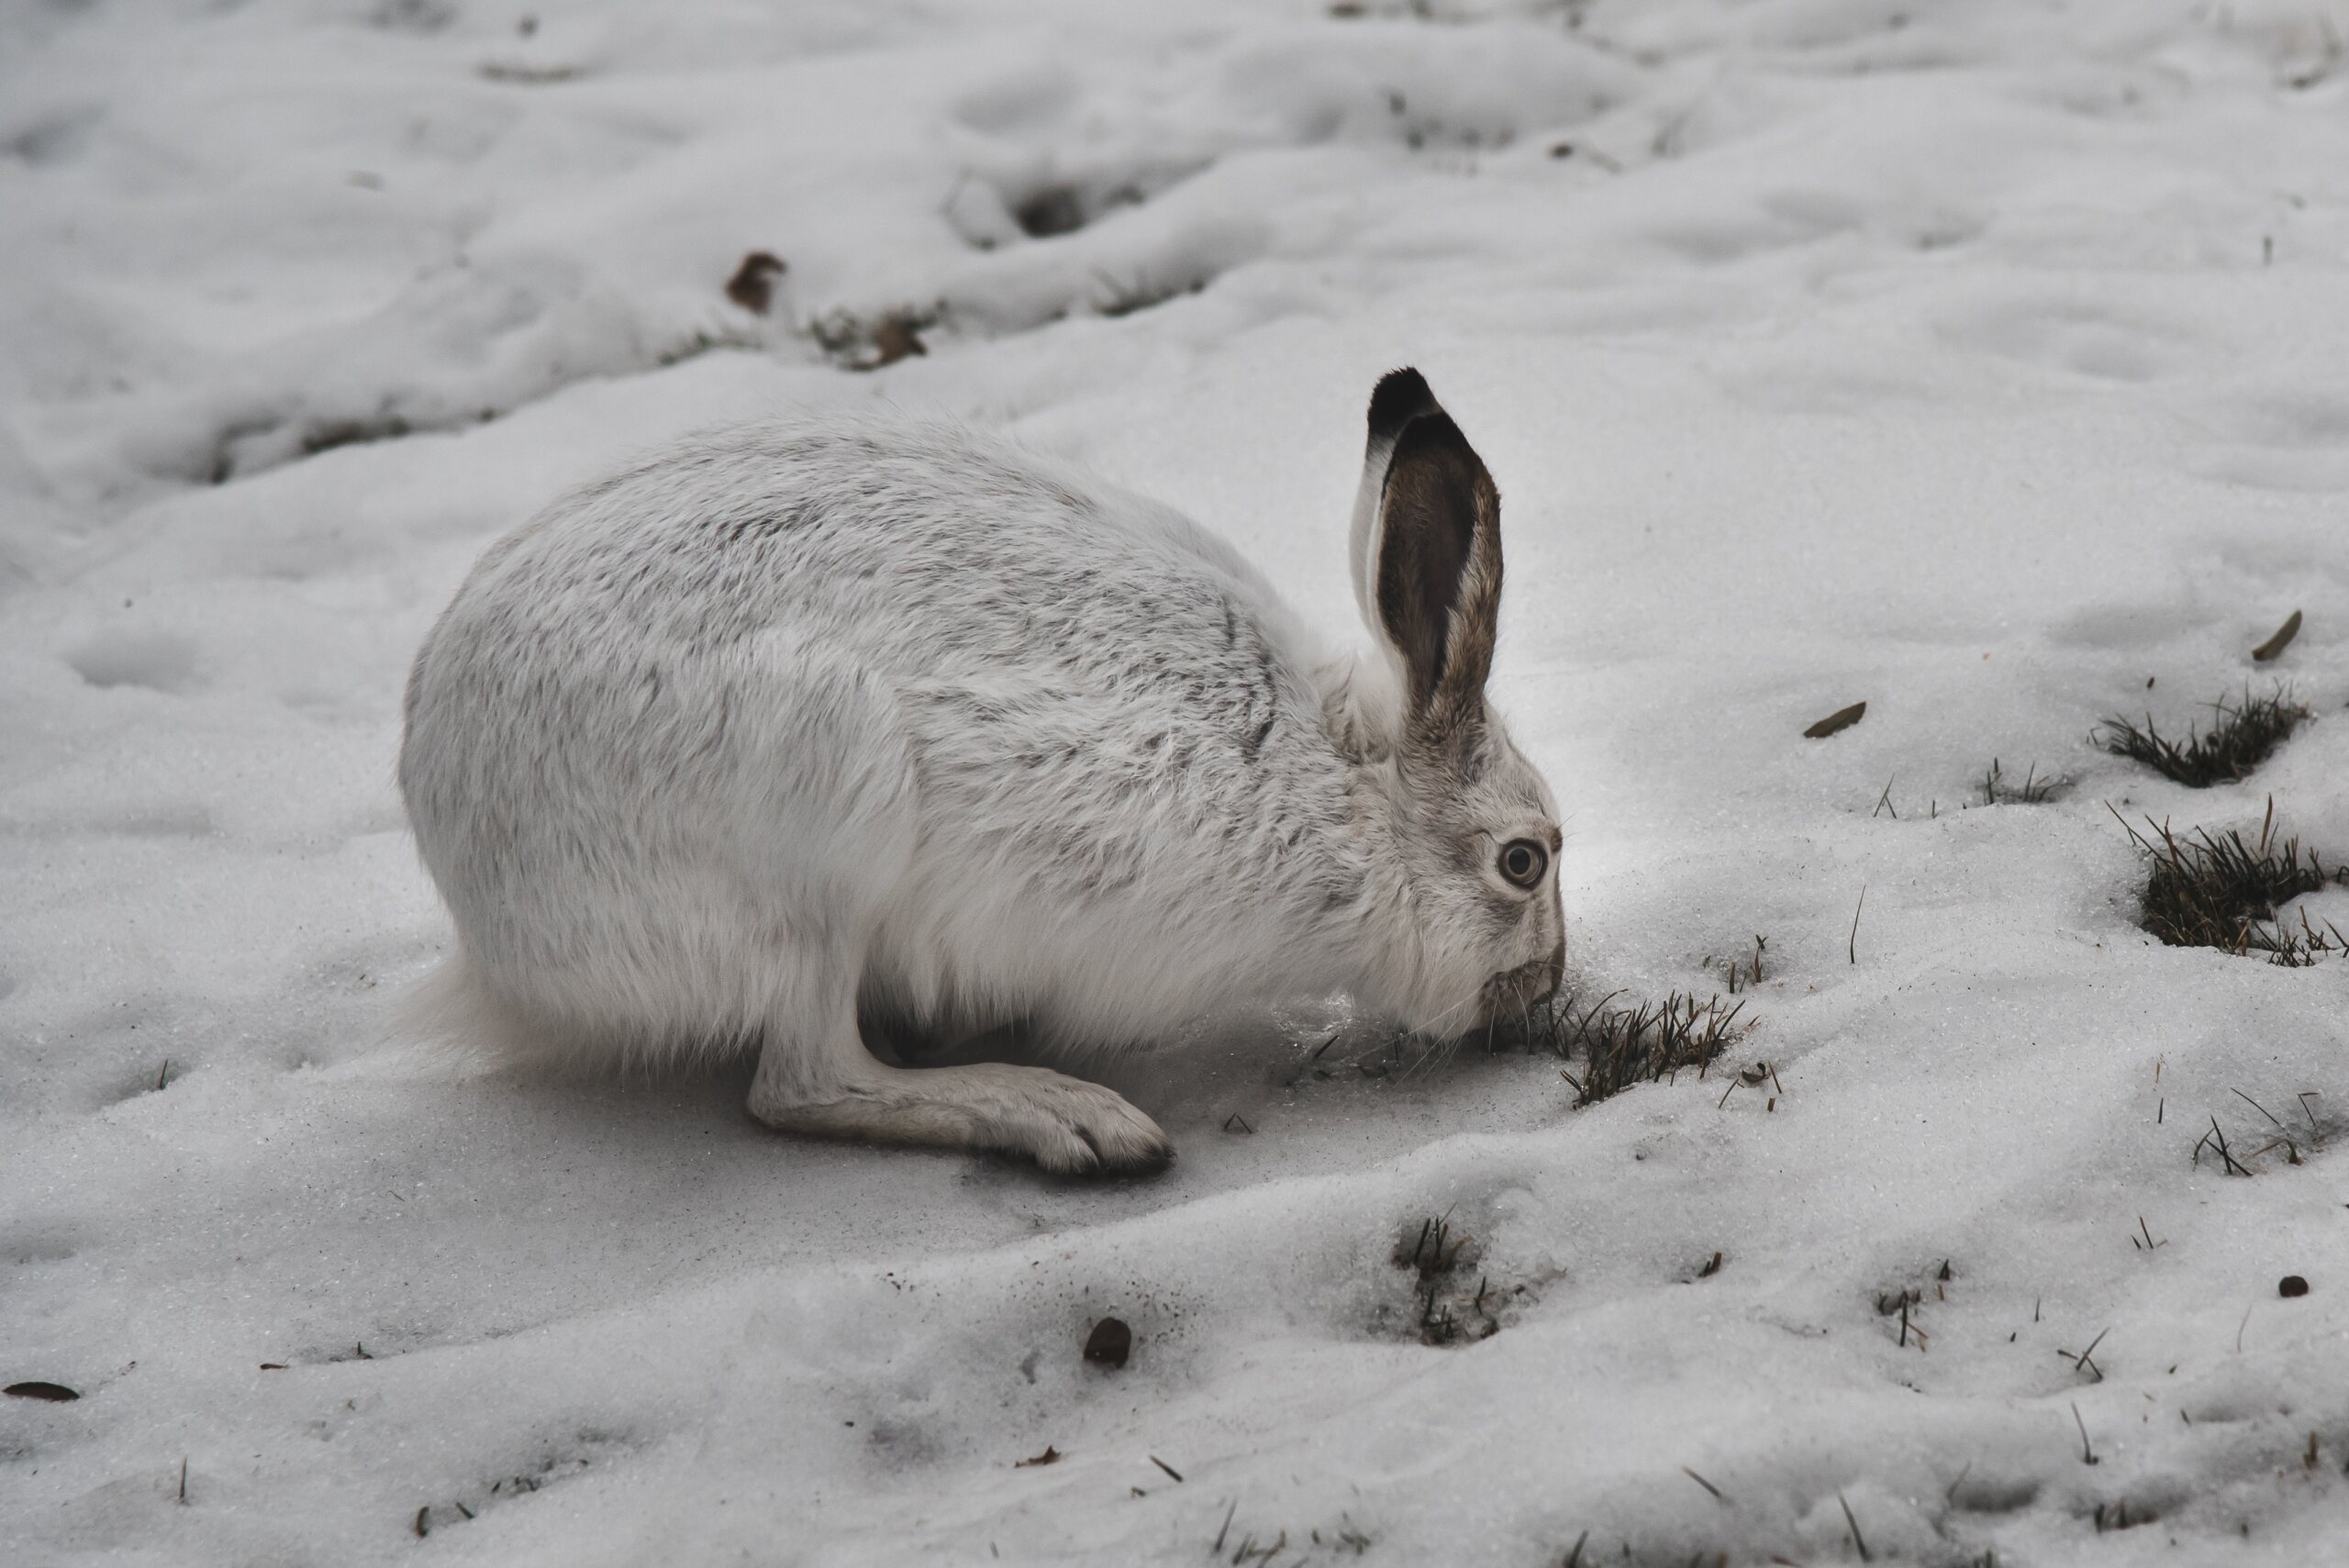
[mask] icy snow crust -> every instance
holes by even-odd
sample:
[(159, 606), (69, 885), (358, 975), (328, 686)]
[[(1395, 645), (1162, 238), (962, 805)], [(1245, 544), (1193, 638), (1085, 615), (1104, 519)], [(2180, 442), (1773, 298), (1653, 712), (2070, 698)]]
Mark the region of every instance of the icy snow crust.
[[(2349, 6), (2337, 0), (1617, 2), (1331, 18), (1315, 5), (627, 3), (537, 6), (450, 0), (157, 1), (0, 12), (0, 1376), (70, 1384), (79, 1403), (0, 1400), (0, 1555), (16, 1563), (1197, 1562), (1208, 1560), (1545, 1563), (1807, 1561), (2215, 1563), (2349, 1560), (2349, 965), (2298, 971), (2153, 944), (2133, 926), (2139, 865), (2103, 803), (2189, 826), (2254, 827), (2265, 806), (2328, 856), (2349, 856)], [(1184, 507), (1245, 547), (1319, 626), (1348, 629), (1343, 536), (1369, 384), (1401, 362), (1424, 369), (1500, 480), (1510, 561), (1497, 695), (1564, 806), (1572, 983), (1586, 996), (1719, 988), (1721, 961), (1769, 938), (1737, 1061), (1773, 1062), (1784, 1093), (1682, 1079), (1576, 1111), (1553, 1061), (1466, 1052), (1370, 1076), (1281, 1019), (1205, 1035), (1117, 1078), (1181, 1145), (1163, 1180), (1067, 1186), (996, 1162), (789, 1142), (748, 1123), (740, 1075), (606, 1085), (488, 1080), (376, 1039), (388, 999), (450, 940), (390, 785), (406, 661), (476, 552), (556, 494), (684, 429), (774, 408), (892, 401), (996, 426)], [(2318, 717), (2247, 784), (2188, 793), (2086, 745), (2107, 712), (2183, 724), (2256, 672), (2245, 653), (2296, 606), (2307, 627), (2277, 667)], [(1419, 1345), (1395, 1244), (1431, 1215), (1476, 1238), (1504, 1329), (1467, 1349)], [(902, 311), (930, 351), (861, 375), (816, 345)], [(1991, 758), (2076, 781), (2055, 802), (1961, 810)], [(727, 304), (721, 284), (751, 249), (788, 259), (768, 317)], [(1122, 1372), (1079, 1360), (1105, 1312), (1135, 1330)], [(1801, 728), (1865, 697), (1866, 719), (1824, 742)], [(2193, 1150), (2216, 1119), (2251, 1178)]]

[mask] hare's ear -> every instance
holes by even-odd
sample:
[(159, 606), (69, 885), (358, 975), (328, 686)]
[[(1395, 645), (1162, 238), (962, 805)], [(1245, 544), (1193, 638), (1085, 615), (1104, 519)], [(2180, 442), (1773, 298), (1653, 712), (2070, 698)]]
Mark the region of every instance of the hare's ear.
[(1400, 671), (1410, 720), (1415, 726), (1447, 728), (1478, 713), (1494, 649), (1502, 573), (1497, 491), (1481, 461), (1416, 372), (1403, 369), (1382, 379), (1371, 401), (1365, 471), (1355, 513), (1352, 553), (1357, 600), (1373, 632), (1391, 652)]

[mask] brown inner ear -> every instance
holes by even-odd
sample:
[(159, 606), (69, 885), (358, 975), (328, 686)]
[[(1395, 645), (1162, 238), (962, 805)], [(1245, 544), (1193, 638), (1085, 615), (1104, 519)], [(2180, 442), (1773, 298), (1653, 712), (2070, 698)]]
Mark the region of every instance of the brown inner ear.
[[(1484, 669), (1457, 668), (1462, 659), (1477, 660), (1476, 638), (1483, 629), (1482, 662), (1489, 664), (1489, 616), (1463, 602), (1479, 527), (1497, 527), (1497, 498), (1486, 470), (1452, 420), (1439, 411), (1413, 419), (1397, 441), (1386, 478), (1376, 592), (1380, 617), (1405, 659), (1412, 709), (1419, 713), (1430, 708), (1449, 673), (1482, 691)], [(1497, 594), (1497, 548), (1494, 549), (1489, 583), (1475, 585), (1486, 595)], [(1462, 610), (1459, 646), (1453, 646), (1453, 614)]]

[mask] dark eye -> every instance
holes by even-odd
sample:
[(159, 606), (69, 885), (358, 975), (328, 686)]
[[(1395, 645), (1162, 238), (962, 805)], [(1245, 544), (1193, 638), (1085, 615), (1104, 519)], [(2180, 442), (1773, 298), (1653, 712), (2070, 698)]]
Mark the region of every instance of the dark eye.
[(1497, 868), (1503, 878), (1517, 887), (1531, 890), (1541, 882), (1548, 864), (1548, 851), (1541, 845), (1529, 840), (1516, 840), (1504, 845), (1498, 856)]

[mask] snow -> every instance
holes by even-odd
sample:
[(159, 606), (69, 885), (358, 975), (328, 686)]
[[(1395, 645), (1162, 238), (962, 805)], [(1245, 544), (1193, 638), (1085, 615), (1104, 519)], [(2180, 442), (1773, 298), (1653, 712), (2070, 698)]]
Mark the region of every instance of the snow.
[[(1179, 1562), (1222, 1559), (1520, 1563), (1792, 1560), (2023, 1564), (2334, 1561), (2349, 1537), (2349, 974), (2155, 946), (2133, 923), (2142, 863), (2106, 806), (2192, 828), (2280, 827), (2349, 860), (2349, 67), (2343, 0), (1786, 0), (1321, 6), (1107, 3), (544, 5), (434, 0), (105, 1), (0, 12), (0, 1376), (69, 1384), (78, 1403), (0, 1399), (0, 1533), (20, 1562)], [(1718, 989), (1722, 960), (1769, 939), (1735, 1061), (1776, 1067), (1768, 1090), (1681, 1079), (1576, 1110), (1553, 1061), (1466, 1051), (1371, 1077), (1284, 1021), (1183, 1044), (1116, 1077), (1181, 1148), (1163, 1179), (1073, 1186), (994, 1162), (783, 1141), (747, 1121), (741, 1074), (600, 1085), (482, 1078), (382, 1038), (387, 999), (449, 941), (390, 784), (406, 661), (478, 550), (555, 494), (679, 431), (773, 407), (880, 399), (996, 426), (1182, 506), (1240, 542), (1333, 635), (1353, 614), (1342, 559), (1367, 387), (1401, 362), (1423, 368), (1501, 483), (1510, 582), (1496, 692), (1564, 806), (1571, 982), (1585, 997)], [(2279, 676), (2317, 717), (2247, 783), (2194, 793), (2090, 747), (2097, 719), (2150, 710), (2167, 730)], [(1396, 1245), (1433, 1215), (1475, 1239), (1504, 1329), (1464, 1348), (1418, 1344)], [(817, 342), (898, 314), (929, 351), (860, 373)], [(2070, 781), (2049, 804), (1966, 807), (1990, 760)], [(768, 317), (727, 303), (725, 279), (753, 249), (788, 260)], [(1079, 1359), (1106, 1312), (1135, 1330), (1124, 1370)], [(1075, 230), (1030, 239), (1014, 215), (1052, 191)], [(2306, 628), (2272, 667), (2247, 653), (2296, 607)], [(1865, 719), (1821, 742), (1802, 727), (1862, 698)]]

